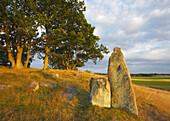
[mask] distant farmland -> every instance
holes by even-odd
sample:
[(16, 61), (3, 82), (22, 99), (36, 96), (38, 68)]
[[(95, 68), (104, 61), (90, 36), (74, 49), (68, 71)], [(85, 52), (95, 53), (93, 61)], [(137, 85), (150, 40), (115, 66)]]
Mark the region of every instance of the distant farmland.
[(158, 89), (170, 91), (170, 76), (153, 76), (149, 77), (132, 77), (132, 83), (135, 84), (149, 87)]
[[(146, 86), (152, 88), (159, 89), (163, 90), (170, 91), (170, 76), (168, 75), (161, 75), (145, 74), (132, 74), (131, 77), (132, 75), (131, 79), (132, 77), (132, 83), (135, 84), (143, 86)], [(103, 75), (107, 77), (109, 75), (105, 74), (101, 74), (99, 75)]]

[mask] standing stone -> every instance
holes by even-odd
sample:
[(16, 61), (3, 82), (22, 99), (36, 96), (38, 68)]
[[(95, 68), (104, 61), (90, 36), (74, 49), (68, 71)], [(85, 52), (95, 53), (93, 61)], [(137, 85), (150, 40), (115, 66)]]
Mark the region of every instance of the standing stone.
[(91, 78), (90, 83), (90, 103), (92, 103), (92, 105), (97, 105), (101, 107), (111, 107), (111, 96), (110, 87), (110, 83), (104, 78)]
[(136, 115), (138, 115), (137, 105), (136, 104), (136, 100), (134, 92), (131, 81), (131, 78), (126, 64), (125, 59), (122, 52), (120, 48), (116, 47), (115, 49), (114, 47), (114, 51), (109, 59), (108, 74), (108, 79), (110, 83), (111, 89), (111, 106), (115, 108), (120, 108), (127, 109), (132, 113)]

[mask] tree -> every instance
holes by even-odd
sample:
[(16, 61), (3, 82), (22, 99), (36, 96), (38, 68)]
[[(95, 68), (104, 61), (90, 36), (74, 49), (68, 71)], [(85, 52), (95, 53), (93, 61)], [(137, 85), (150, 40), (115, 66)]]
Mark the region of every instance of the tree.
[(5, 44), (3, 40), (2, 42), (3, 38), (0, 38), (0, 56), (1, 54), (0, 59), (0, 65), (3, 66), (10, 66), (10, 64), (8, 58), (8, 54), (6, 48), (4, 46)]
[[(49, 53), (51, 49), (54, 45), (59, 47), (62, 46), (63, 46), (62, 43), (64, 37), (66, 36), (64, 31), (63, 26), (66, 20), (64, 19), (65, 17), (68, 13), (69, 12), (68, 9), (67, 1), (65, 0), (57, 0), (59, 1), (51, 0), (46, 1), (42, 0), (37, 0), (37, 4), (38, 8), (37, 7), (38, 14), (37, 14), (39, 19), (38, 20), (39, 26), (43, 27), (43, 28), (45, 31), (42, 35), (40, 39), (39, 46), (45, 49), (43, 50), (45, 51), (39, 51), (42, 52), (45, 54), (44, 61), (44, 69), (48, 69), (48, 59)], [(41, 48), (40, 50), (42, 50)]]
[[(79, 2), (75, 0), (74, 1), (72, 4), (70, 1), (69, 6), (69, 16), (68, 14), (65, 18), (66, 20), (64, 24), (64, 30), (66, 34), (66, 36), (63, 40), (63, 45), (65, 45), (61, 47), (55, 46), (51, 49), (50, 56), (50, 65), (52, 65), (52, 67), (62, 69), (77, 69), (75, 68), (84, 66), (84, 63), (88, 61), (90, 58), (96, 65), (97, 59), (101, 60), (103, 58), (103, 54), (101, 53), (108, 53), (108, 51), (106, 47), (102, 45), (98, 46), (97, 42), (99, 39), (99, 37), (94, 35), (94, 31), (95, 27), (92, 27), (91, 24), (88, 24), (83, 13), (85, 10), (84, 3), (82, 2), (77, 3)], [(75, 3), (77, 5), (79, 6), (75, 6)]]
[[(34, 0), (19, 0), (15, 1), (11, 0), (5, 1), (7, 0), (2, 0), (1, 3), (1, 17), (2, 15), (1, 24), (1, 32), (5, 33), (2, 41), (5, 41), (6, 48), (8, 53), (8, 58), (11, 63), (12, 63), (12, 67), (19, 68), (23, 68), (22, 57), (24, 51), (23, 50), (24, 46), (26, 48), (28, 48), (28, 53), (27, 60), (29, 60), (29, 53), (31, 42), (35, 34), (36, 30), (35, 24), (36, 20), (35, 11), (36, 5)], [(26, 61), (25, 67), (27, 67), (28, 63), (28, 61)], [(3, 36), (2, 33), (1, 36)]]
[[(77, 0), (14, 0), (1, 0), (1, 14), (2, 18), (0, 24), (1, 22), (1, 32), (5, 33), (0, 35), (0, 37), (4, 39), (0, 40), (4, 43), (3, 48), (6, 48), (7, 51), (8, 59), (12, 65), (12, 67), (19, 68), (23, 68), (23, 63), (26, 68), (30, 59), (31, 51), (35, 53), (38, 52), (41, 56), (41, 52), (45, 54), (44, 61), (44, 69), (48, 69), (48, 60), (52, 65), (56, 65), (54, 63), (57, 59), (57, 66), (58, 68), (69, 69), (74, 69), (84, 66), (84, 63), (91, 59), (95, 64), (99, 58), (100, 61), (103, 57), (102, 53), (108, 53), (107, 48), (102, 45), (98, 46), (97, 42), (100, 38), (93, 34), (95, 28), (88, 24), (85, 18), (83, 13), (85, 10), (84, 2)], [(45, 31), (40, 35), (36, 37), (36, 31), (38, 26), (43, 28)], [(50, 56), (50, 62), (49, 60)]]

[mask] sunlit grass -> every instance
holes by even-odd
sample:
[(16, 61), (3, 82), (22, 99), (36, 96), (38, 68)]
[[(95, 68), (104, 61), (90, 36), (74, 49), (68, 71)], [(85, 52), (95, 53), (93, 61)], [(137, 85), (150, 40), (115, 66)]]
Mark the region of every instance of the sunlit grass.
[[(107, 78), (107, 77), (90, 73), (77, 71), (67, 70), (69, 71), (64, 70), (50, 69), (51, 70), (31, 69), (25, 69), (21, 70), (4, 68), (0, 68), (0, 85), (9, 85), (13, 86), (12, 88), (0, 91), (0, 120), (57, 120), (61, 121), (72, 120), (78, 121), (99, 120), (131, 120), (129, 121), (146, 119), (146, 117), (150, 117), (153, 120), (160, 119), (169, 119), (167, 109), (169, 105), (163, 105), (160, 97), (159, 96), (159, 100), (155, 97), (148, 97), (147, 93), (140, 91), (144, 88), (139, 88), (135, 86), (135, 90), (136, 94), (137, 102), (139, 109), (139, 114), (138, 118), (125, 111), (121, 109), (109, 108), (101, 108), (97, 106), (92, 106), (89, 102), (89, 93), (90, 89), (89, 86), (91, 77), (103, 77)], [(69, 86), (73, 86), (78, 90), (78, 94), (74, 97), (73, 103), (69, 103), (62, 100), (60, 96)], [(40, 82), (48, 82), (58, 85), (53, 88), (51, 88), (40, 86), (40, 89), (34, 93), (27, 90), (27, 86), (33, 81)], [(161, 117), (159, 114), (155, 119), (155, 111), (161, 113)], [(68, 83), (68, 85), (63, 85), (64, 81)], [(166, 114), (162, 114), (162, 112), (166, 112)], [(158, 103), (158, 106), (153, 104)], [(147, 112), (154, 112), (152, 114)], [(151, 102), (146, 101), (149, 99)], [(55, 76), (57, 73), (59, 76)], [(166, 102), (166, 99), (163, 100)], [(153, 101), (156, 100), (156, 102)]]

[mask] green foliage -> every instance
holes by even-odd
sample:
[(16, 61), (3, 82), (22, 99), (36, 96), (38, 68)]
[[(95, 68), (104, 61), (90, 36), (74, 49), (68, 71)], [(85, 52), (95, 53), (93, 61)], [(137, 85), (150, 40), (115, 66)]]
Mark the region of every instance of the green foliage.
[(83, 13), (85, 11), (84, 2), (79, 2), (75, 0), (76, 1), (69, 1), (68, 4), (68, 8), (69, 14), (64, 17), (64, 21), (62, 21), (64, 26), (63, 27), (65, 33), (65, 37), (62, 40), (62, 44), (58, 46), (57, 44), (53, 46), (49, 55), (49, 61), (53, 68), (64, 69), (71, 69), (75, 70), (77, 67), (81, 67), (85, 65), (83, 64), (88, 61), (90, 58), (96, 65), (97, 60), (101, 60), (103, 57), (103, 53), (108, 53), (108, 51), (106, 47), (102, 45), (98, 45), (97, 41), (99, 40), (99, 37), (94, 35), (94, 31), (95, 27), (92, 27), (91, 24), (87, 23), (87, 21)]
[[(21, 62), (25, 62), (27, 58), (25, 55), (27, 55), (28, 46), (31, 46), (34, 41), (33, 40), (34, 35), (35, 37), (36, 30), (36, 26), (35, 19), (36, 21), (35, 10), (35, 1), (33, 0), (29, 0), (15, 1), (11, 0), (5, 1), (7, 0), (2, 0), (1, 3), (1, 13), (0, 13), (2, 17), (0, 24), (1, 22), (1, 27), (0, 31), (4, 33), (2, 34), (1, 32), (0, 37), (0, 41), (5, 43), (3, 47), (7, 50), (8, 50), (8, 56), (10, 53), (11, 57), (8, 61), (12, 62), (11, 59), (12, 57), (14, 61), (18, 60), (21, 58), (19, 57), (20, 55), (22, 59), (21, 61)], [(25, 56), (22, 58), (22, 53)], [(21, 51), (21, 49), (24, 49), (24, 51)]]
[(89, 70), (84, 71), (90, 73), (92, 72)]
[[(0, 24), (1, 22), (1, 31), (5, 34), (0, 34), (0, 40), (3, 44), (5, 49), (8, 50), (8, 59), (3, 58), (4, 65), (9, 61), (14, 65), (12, 66), (17, 66), (18, 60), (22, 58), (21, 62), (24, 63), (29, 59), (26, 55), (32, 54), (30, 58), (31, 63), (34, 54), (37, 53), (45, 60), (43, 64), (48, 66), (48, 57), (50, 57), (50, 65), (55, 68), (64, 69), (71, 69), (75, 70), (77, 67), (81, 67), (90, 59), (95, 63), (103, 58), (103, 53), (109, 53), (106, 47), (97, 43), (99, 41), (99, 37), (94, 35), (94, 31), (95, 27), (91, 26), (86, 20), (83, 12), (85, 11), (84, 1), (72, 0), (38, 0), (21, 0), (15, 1), (11, 0), (7, 1), (3, 0), (1, 2), (1, 14), (2, 18)], [(40, 33), (36, 32), (38, 27), (43, 28), (44, 32)], [(40, 54), (45, 54), (45, 58)], [(2, 55), (7, 57), (7, 54)], [(14, 61), (17, 64), (13, 64)]]

